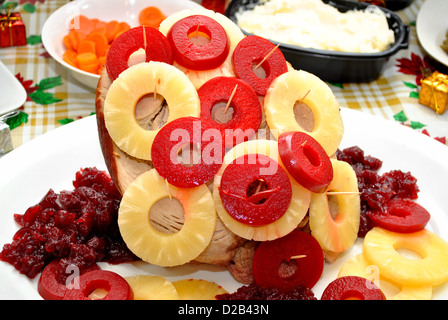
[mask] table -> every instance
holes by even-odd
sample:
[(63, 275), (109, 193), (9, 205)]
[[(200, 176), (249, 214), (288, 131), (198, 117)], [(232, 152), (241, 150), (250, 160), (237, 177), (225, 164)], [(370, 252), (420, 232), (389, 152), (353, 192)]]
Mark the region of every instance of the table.
[[(67, 70), (50, 57), (39, 41), (39, 37), (46, 18), (55, 10), (69, 1), (65, 0), (51, 0), (28, 1), (35, 4), (30, 8), (23, 5), (27, 1), (21, 0), (21, 5), (14, 10), (20, 12), (27, 29), (27, 36), (30, 41), (34, 40), (37, 43), (19, 47), (0, 48), (0, 59), (14, 75), (20, 75), (24, 81), (28, 80), (31, 88), (44, 79), (50, 78), (56, 80), (53, 87), (44, 91), (48, 93), (49, 102), (36, 99), (25, 102), (21, 110), (26, 121), (11, 130), (13, 147), (17, 148), (36, 137), (65, 124), (88, 116), (95, 112), (95, 92), (78, 81), (68, 74)], [(373, 82), (360, 84), (352, 83), (330, 84), (341, 106), (361, 110), (392, 121), (398, 121), (408, 124), (412, 123), (416, 129), (426, 133), (435, 138), (448, 136), (448, 111), (443, 115), (438, 115), (431, 109), (418, 103), (415, 93), (419, 90), (416, 84), (416, 76), (400, 72), (398, 66), (398, 59), (411, 59), (413, 54), (421, 58), (426, 55), (418, 42), (416, 31), (415, 22), (419, 9), (425, 0), (415, 0), (413, 4), (407, 8), (397, 12), (403, 21), (411, 27), (409, 49), (401, 50), (387, 61), (384, 72), (380, 78)]]

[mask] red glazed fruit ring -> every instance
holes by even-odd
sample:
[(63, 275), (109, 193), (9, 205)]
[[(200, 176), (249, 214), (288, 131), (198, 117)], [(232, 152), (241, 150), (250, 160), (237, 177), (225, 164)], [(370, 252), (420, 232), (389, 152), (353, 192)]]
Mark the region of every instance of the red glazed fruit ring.
[[(288, 292), (299, 286), (303, 286), (312, 289), (319, 279), (323, 271), (324, 259), (322, 250), (316, 239), (309, 234), (296, 229), (285, 236), (272, 241), (265, 241), (260, 244), (256, 250), (253, 261), (253, 271), (254, 279), (258, 286), (262, 288), (277, 288), (283, 292)], [(295, 260), (296, 268), (294, 272), (286, 277), (279, 276), (279, 268), (283, 261), (289, 262)]]
[[(280, 75), (288, 71), (286, 61), (282, 53), (278, 48), (276, 50), (273, 43), (266, 39), (258, 36), (252, 35), (244, 38), (239, 42), (234, 51), (232, 58), (235, 74), (252, 86), (256, 93), (263, 96), (265, 95), (272, 82)], [(261, 63), (266, 56), (267, 58), (260, 66), (267, 75), (263, 78), (259, 77), (254, 71), (254, 67)]]
[(121, 276), (115, 272), (104, 270), (94, 270), (96, 271), (91, 271), (84, 274), (79, 277), (79, 286), (71, 289), (67, 289), (63, 299), (66, 300), (89, 300), (89, 295), (96, 289), (104, 289), (108, 291), (107, 295), (102, 300), (132, 300), (133, 293), (127, 281)]
[[(160, 129), (154, 139), (151, 151), (151, 157), (154, 167), (161, 177), (165, 179), (171, 184), (177, 187), (183, 188), (196, 187), (212, 179), (221, 167), (224, 151), (220, 134), (217, 130), (212, 128), (210, 123), (205, 119), (201, 119), (194, 117), (181, 117), (168, 123)], [(180, 159), (178, 159), (179, 151), (186, 146), (190, 146), (197, 147), (197, 154), (190, 154), (189, 159), (192, 165), (184, 165)], [(207, 135), (212, 132), (211, 136)]]
[(145, 49), (146, 55), (146, 62), (153, 61), (157, 61), (172, 64), (174, 59), (171, 47), (167, 39), (161, 32), (154, 28), (141, 26), (130, 29), (122, 34), (113, 41), (109, 49), (106, 59), (106, 69), (111, 80), (115, 80), (119, 75), (122, 72), (128, 68), (128, 61), (131, 54), (142, 48)]
[(314, 138), (303, 132), (285, 132), (280, 135), (278, 141), (278, 147), (281, 160), (288, 171), (295, 180), (304, 187), (313, 192), (318, 193), (324, 192), (333, 178), (333, 170), (331, 162), (327, 154), (323, 148)]
[[(173, 48), (174, 60), (182, 66), (189, 69), (196, 70), (206, 70), (218, 68), (224, 62), (228, 55), (230, 48), (228, 37), (224, 28), (216, 21), (209, 17), (201, 15), (193, 15), (184, 18), (178, 21), (172, 26), (167, 35), (167, 38)], [(206, 35), (210, 41), (204, 45), (197, 45), (191, 41), (190, 36), (195, 33), (200, 32)]]
[(336, 279), (329, 284), (324, 291), (321, 297), (321, 300), (347, 300), (351, 299), (364, 300), (385, 300), (385, 297), (381, 290), (372, 282), (368, 279), (356, 276), (344, 276)]
[[(273, 159), (267, 156), (260, 154), (248, 154), (236, 159), (225, 168), (222, 177), (219, 192), (223, 205), (227, 212), (236, 220), (242, 223), (253, 226), (263, 226), (271, 223), (281, 218), (288, 208), (291, 200), (292, 191), (289, 179), (286, 173), (280, 165)], [(267, 189), (249, 196), (248, 191), (253, 183), (258, 181), (262, 181), (267, 185)]]
[[(260, 103), (257, 96), (251, 87), (246, 83), (239, 79), (231, 77), (215, 77), (202, 85), (198, 90), (198, 94), (201, 105), (201, 109), (200, 118), (207, 119), (213, 121), (214, 127), (220, 130), (222, 138), (227, 148), (231, 148), (237, 144), (247, 140), (256, 133), (260, 126), (262, 119), (262, 112)], [(233, 109), (233, 116), (230, 121), (223, 123), (218, 122), (213, 119), (212, 114), (213, 107), (220, 102), (228, 102), (230, 99), (230, 105)]]
[[(62, 300), (67, 289), (66, 285), (58, 280), (61, 270), (60, 271), (61, 266), (58, 260), (53, 260), (44, 268), (38, 282), (38, 293), (46, 300)], [(83, 272), (81, 274), (91, 271), (95, 270), (99, 270), (98, 264), (94, 264), (89, 267)]]
[(375, 225), (394, 232), (407, 233), (416, 232), (424, 228), (430, 219), (430, 213), (423, 207), (412, 200), (396, 198), (391, 200), (385, 205), (384, 210), (367, 211), (367, 215), (374, 225)]

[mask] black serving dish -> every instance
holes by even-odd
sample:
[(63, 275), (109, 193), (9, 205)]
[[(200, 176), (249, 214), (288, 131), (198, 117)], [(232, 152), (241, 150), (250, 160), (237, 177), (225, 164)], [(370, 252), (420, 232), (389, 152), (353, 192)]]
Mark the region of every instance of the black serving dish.
[[(395, 41), (387, 50), (381, 52), (361, 54), (314, 49), (285, 44), (280, 44), (280, 48), (286, 59), (296, 69), (301, 69), (314, 74), (323, 80), (328, 82), (343, 83), (353, 82), (360, 83), (370, 82), (377, 79), (382, 73), (385, 62), (392, 56), (400, 50), (408, 48), (409, 42), (410, 27), (404, 24), (398, 15), (389, 9), (378, 7), (385, 12), (389, 26), (394, 31)], [(362, 10), (366, 9), (370, 5), (366, 3), (352, 0), (324, 0), (322, 1), (335, 7), (340, 11), (344, 12), (355, 9)], [(260, 0), (234, 0), (228, 5), (225, 15), (237, 24), (236, 14), (240, 8), (252, 9)], [(276, 41), (269, 39), (272, 42), (277, 45)], [(246, 35), (250, 35), (250, 33), (243, 31)]]

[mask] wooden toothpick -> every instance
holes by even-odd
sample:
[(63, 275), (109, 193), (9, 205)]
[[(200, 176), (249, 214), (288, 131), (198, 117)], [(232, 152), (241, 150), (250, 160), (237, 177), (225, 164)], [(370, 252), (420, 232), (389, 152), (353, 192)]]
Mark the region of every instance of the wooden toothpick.
[(198, 36), (199, 29), (200, 25), (200, 21), (198, 21), (197, 27), (195, 33), (195, 38), (199, 37)]
[(146, 51), (147, 43), (146, 34), (145, 30), (145, 26), (143, 24), (142, 28), (143, 26), (143, 36), (144, 44), (144, 48)]
[(234, 88), (229, 99), (225, 108), (224, 113), (226, 113), (230, 106), (230, 104), (235, 94), (236, 90), (238, 86), (238, 83)]
[(304, 258), (307, 256), (305, 255), (294, 255), (296, 256), (291, 256), (290, 259), (299, 259)]
[(311, 90), (310, 88), (306, 93), (301, 99), (298, 103), (299, 104), (301, 104), (310, 92)]
[(361, 194), (361, 192), (349, 191), (345, 192), (329, 191), (325, 193), (327, 194), (325, 195), (346, 195)]
[(258, 69), (266, 60), (267, 59), (268, 59), (270, 55), (272, 55), (275, 50), (280, 46), (280, 43), (272, 49), (271, 50), (263, 59), (260, 63), (255, 66), (254, 70)]

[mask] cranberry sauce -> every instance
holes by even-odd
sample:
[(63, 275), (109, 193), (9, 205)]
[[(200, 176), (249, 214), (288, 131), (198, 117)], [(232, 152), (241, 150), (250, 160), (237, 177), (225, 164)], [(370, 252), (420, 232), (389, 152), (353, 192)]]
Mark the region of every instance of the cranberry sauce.
[(357, 175), (359, 191), (361, 192), (361, 221), (358, 236), (363, 237), (373, 227), (372, 223), (367, 216), (366, 212), (378, 209), (382, 209), (390, 200), (395, 198), (408, 199), (417, 199), (419, 190), (417, 183), (417, 179), (408, 172), (403, 172), (399, 170), (394, 170), (381, 174), (377, 173), (382, 166), (382, 161), (369, 155), (365, 156), (363, 150), (357, 146), (353, 146), (342, 150), (337, 150), (336, 157), (340, 160), (348, 162), (352, 167)]
[(115, 264), (122, 262), (135, 260), (136, 258), (127, 248), (119, 232), (117, 221), (118, 212), (121, 196), (108, 174), (95, 168), (86, 168), (76, 172), (76, 178), (73, 182), (74, 190), (57, 193), (50, 189), (39, 203), (27, 209), (24, 214), (15, 214), (14, 218), (21, 228), (16, 232), (10, 244), (5, 244), (0, 254), (0, 260), (7, 262), (14, 266), (17, 270), (31, 278), (33, 278), (43, 270), (44, 266), (55, 259), (61, 259), (62, 264), (78, 266), (81, 271), (96, 262), (103, 261)]

